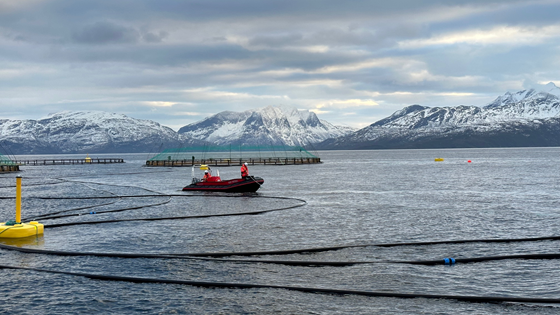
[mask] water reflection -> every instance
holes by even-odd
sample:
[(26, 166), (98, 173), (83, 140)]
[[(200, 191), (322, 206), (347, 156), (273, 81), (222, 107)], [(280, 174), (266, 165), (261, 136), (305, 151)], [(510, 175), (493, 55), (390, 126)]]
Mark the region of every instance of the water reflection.
[(0, 244), (11, 246), (21, 247), (36, 246), (40, 246), (44, 245), (44, 239), (43, 235), (37, 236), (35, 235), (23, 238), (0, 238)]

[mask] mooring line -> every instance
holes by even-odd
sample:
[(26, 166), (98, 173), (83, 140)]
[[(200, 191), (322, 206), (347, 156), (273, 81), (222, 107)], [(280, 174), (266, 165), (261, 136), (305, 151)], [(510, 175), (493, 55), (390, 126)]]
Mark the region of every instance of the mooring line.
[(447, 299), (468, 302), (504, 303), (504, 302), (527, 303), (554, 304), (560, 304), (560, 299), (548, 298), (513, 297), (495, 296), (472, 296), (450, 295), (428, 294), (403, 293), (383, 292), (340, 289), (320, 288), (294, 286), (242, 283), (197, 281), (185, 280), (120, 276), (104, 275), (62, 271), (23, 267), (17, 267), (6, 265), (0, 265), (0, 269), (13, 269), (47, 273), (60, 274), (83, 277), (96, 280), (111, 281), (117, 281), (137, 283), (154, 283), (184, 285), (209, 288), (228, 288), (251, 289), (274, 289), (295, 291), (318, 294), (355, 295), (373, 297), (404, 298)]

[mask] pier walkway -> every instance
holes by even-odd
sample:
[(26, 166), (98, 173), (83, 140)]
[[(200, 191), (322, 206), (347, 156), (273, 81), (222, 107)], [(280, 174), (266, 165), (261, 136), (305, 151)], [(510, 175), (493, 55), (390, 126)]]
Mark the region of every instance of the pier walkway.
[(8, 165), (0, 164), (0, 173), (7, 172), (15, 172), (20, 171), (19, 166), (20, 165), (11, 165), (13, 164)]
[(175, 167), (188, 167), (202, 164), (212, 166), (239, 166), (245, 162), (251, 165), (287, 165), (310, 164), (314, 164), (321, 163), (320, 158), (316, 157), (311, 158), (250, 158), (228, 159), (222, 159), (218, 158), (214, 159), (201, 159), (179, 160), (174, 160), (170, 159), (166, 160), (150, 160), (146, 161), (146, 166)]
[(120, 158), (91, 158), (87, 158), (75, 159), (35, 159), (17, 160), (13, 160), (14, 163), (20, 165), (38, 166), (47, 165), (64, 165), (87, 164), (105, 164), (120, 163), (124, 163), (124, 159)]

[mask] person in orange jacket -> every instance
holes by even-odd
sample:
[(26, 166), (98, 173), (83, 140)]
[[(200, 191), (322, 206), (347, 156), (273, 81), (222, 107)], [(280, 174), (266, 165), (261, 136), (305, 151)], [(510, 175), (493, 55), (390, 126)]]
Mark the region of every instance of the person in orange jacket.
[(208, 180), (211, 176), (210, 172), (207, 170), (206, 170), (202, 179), (203, 182), (209, 181)]
[(241, 177), (244, 178), (248, 176), (249, 176), (248, 166), (247, 165), (249, 164), (245, 163), (244, 163), (241, 168)]

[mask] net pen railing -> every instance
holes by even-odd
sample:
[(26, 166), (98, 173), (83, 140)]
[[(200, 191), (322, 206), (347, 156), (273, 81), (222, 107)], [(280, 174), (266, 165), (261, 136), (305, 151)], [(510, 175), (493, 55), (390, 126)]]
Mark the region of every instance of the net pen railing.
[(242, 163), (270, 165), (297, 164), (309, 164), (320, 163), (320, 158), (302, 147), (280, 146), (268, 146), (264, 147), (248, 146), (223, 146), (219, 147), (200, 147), (178, 148), (167, 149), (151, 158), (145, 163), (149, 166), (186, 166), (198, 164), (203, 164), (227, 166), (234, 165), (241, 165)]

